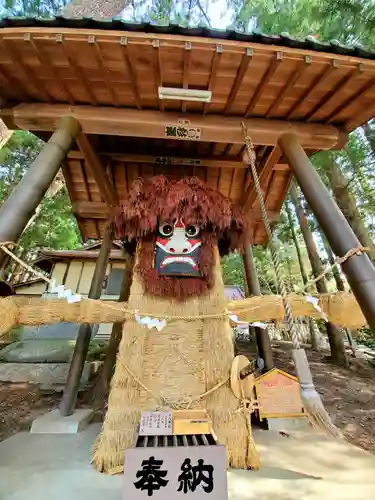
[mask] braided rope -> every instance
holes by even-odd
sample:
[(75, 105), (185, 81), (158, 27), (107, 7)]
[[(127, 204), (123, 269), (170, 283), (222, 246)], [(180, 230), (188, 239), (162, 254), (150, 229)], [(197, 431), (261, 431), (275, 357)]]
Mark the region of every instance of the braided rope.
[(275, 272), (277, 284), (282, 300), (285, 313), (285, 320), (289, 333), (290, 331), (293, 347), (298, 350), (300, 347), (297, 330), (293, 318), (290, 306), (287, 297), (287, 292), (281, 270), (281, 266), (277, 249), (275, 244), (262, 193), (259, 178), (256, 167), (255, 162), (256, 155), (253, 144), (246, 127), (242, 121), (241, 125), (243, 129), (244, 136), (244, 140), (248, 155), (253, 179), (260, 208), (267, 235), (269, 242), (269, 247)]
[(350, 258), (355, 255), (360, 255), (364, 253), (368, 253), (372, 250), (368, 247), (359, 246), (361, 247), (351, 249), (342, 257), (337, 257), (332, 265), (328, 266), (319, 276), (310, 281), (304, 286), (302, 291), (306, 291), (313, 285), (319, 281), (323, 278), (336, 267), (346, 262)]

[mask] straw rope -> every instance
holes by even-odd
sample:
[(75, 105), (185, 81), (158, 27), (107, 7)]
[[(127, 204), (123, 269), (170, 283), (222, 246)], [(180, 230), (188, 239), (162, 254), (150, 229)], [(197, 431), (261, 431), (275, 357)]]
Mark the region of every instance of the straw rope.
[(303, 291), (309, 289), (313, 285), (319, 281), (332, 271), (332, 269), (346, 262), (350, 258), (355, 255), (359, 255), (370, 252), (372, 250), (368, 247), (359, 246), (361, 247), (351, 249), (342, 257), (336, 257), (333, 264), (329, 266), (317, 277), (310, 281), (303, 287)]
[(241, 124), (244, 135), (244, 140), (250, 163), (252, 176), (266, 231), (269, 243), (269, 247), (272, 259), (277, 285), (279, 289), (282, 300), (285, 313), (285, 321), (291, 336), (292, 344), (295, 349), (299, 349), (300, 345), (298, 337), (298, 333), (294, 322), (288, 298), (285, 282), (282, 275), (278, 250), (275, 244), (265, 204), (255, 163), (256, 155), (253, 143), (245, 125), (243, 121)]
[(157, 395), (143, 383), (141, 379), (131, 370), (129, 366), (120, 359), (118, 359), (123, 368), (127, 371), (138, 385), (148, 393), (156, 400), (160, 400), (163, 404), (169, 406), (174, 409), (189, 409), (190, 405), (194, 402), (200, 401), (213, 393), (219, 389), (223, 386), (230, 380), (229, 376), (225, 378), (215, 385), (215, 386), (201, 394), (194, 396), (189, 397), (187, 400), (183, 400), (175, 402), (172, 402), (161, 394)]
[[(120, 320), (129, 319), (135, 320), (135, 316), (146, 317), (169, 321), (196, 321), (227, 318), (229, 314), (233, 314), (233, 310), (226, 309), (219, 313), (213, 313), (193, 315), (167, 315), (127, 308), (118, 304), (113, 304), (106, 300), (104, 307), (105, 310), (112, 309), (115, 317), (110, 319), (117, 320), (117, 314)], [(343, 263), (351, 257), (371, 250), (367, 247), (352, 248), (342, 257), (336, 258), (334, 264), (325, 269), (321, 275), (307, 283), (303, 290), (307, 289), (317, 281), (326, 275), (335, 265), (339, 265)], [(8, 249), (7, 246), (17, 246), (14, 242), (9, 241), (0, 243), (0, 248), (23, 267), (50, 285), (53, 281), (30, 266)], [(2, 313), (5, 317), (0, 333), (5, 333), (5, 324), (7, 328), (18, 325), (20, 317), (16, 307), (7, 302), (8, 309), (2, 308)], [(66, 312), (68, 316), (65, 320), (83, 320), (85, 316), (90, 316), (90, 310), (86, 306), (98, 308), (98, 301), (93, 299), (83, 298), (86, 304), (85, 311), (81, 311), (77, 304), (70, 304), (74, 309), (70, 315)], [(57, 306), (59, 310), (56, 318), (53, 309), (53, 304), (49, 300), (49, 313), (47, 316), (53, 315), (49, 318), (35, 317), (35, 324), (38, 324), (38, 319), (42, 320), (50, 319), (52, 323), (58, 320), (63, 321), (62, 312), (59, 305)], [(248, 307), (240, 307), (242, 313), (252, 312), (254, 308), (250, 303)], [(34, 324), (33, 317), (27, 319), (21, 314), (21, 320), (27, 320), (27, 324)], [(295, 309), (295, 297), (289, 296), (289, 301), (290, 299)], [(277, 319), (270, 313), (270, 319)], [(321, 299), (328, 300), (324, 295)], [(359, 326), (358, 320), (354, 326)], [(262, 296), (263, 301), (268, 298)], [(344, 322), (341, 326), (346, 326)], [(102, 316), (100, 319), (105, 320)], [(278, 307), (276, 303), (274, 307)]]
[[(332, 421), (324, 407), (320, 396), (317, 392), (314, 385), (310, 369), (305, 352), (301, 347), (299, 342), (297, 329), (292, 314), (287, 292), (281, 270), (280, 260), (274, 240), (266, 209), (255, 162), (256, 156), (254, 146), (243, 121), (241, 124), (244, 135), (244, 140), (247, 151), (249, 157), (251, 170), (256, 192), (268, 238), (271, 255), (275, 273), (277, 284), (280, 290), (285, 314), (285, 322), (291, 337), (293, 348), (293, 356), (300, 385), (302, 400), (307, 414), (312, 425), (319, 429), (323, 430), (326, 434), (336, 438), (341, 438), (342, 434)], [(351, 256), (349, 251), (347, 258)]]

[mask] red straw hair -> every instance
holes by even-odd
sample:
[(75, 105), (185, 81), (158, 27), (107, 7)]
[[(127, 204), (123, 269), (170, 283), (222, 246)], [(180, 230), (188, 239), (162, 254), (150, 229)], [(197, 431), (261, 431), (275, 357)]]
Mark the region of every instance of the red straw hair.
[(156, 176), (146, 179), (142, 178), (133, 182), (128, 197), (114, 213), (114, 220), (117, 230), (117, 236), (129, 242), (136, 240), (148, 234), (155, 233), (159, 222), (170, 221), (179, 216), (183, 216), (185, 224), (195, 224), (200, 226), (201, 230), (205, 230), (216, 235), (223, 254), (245, 246), (246, 231), (248, 224), (241, 207), (235, 205), (218, 191), (208, 188), (198, 177), (184, 178), (177, 180), (169, 180), (163, 176)]

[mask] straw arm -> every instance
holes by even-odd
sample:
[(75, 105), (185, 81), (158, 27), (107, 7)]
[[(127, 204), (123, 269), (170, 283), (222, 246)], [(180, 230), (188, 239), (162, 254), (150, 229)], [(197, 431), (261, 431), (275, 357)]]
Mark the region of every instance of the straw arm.
[[(69, 303), (63, 299), (26, 299), (19, 297), (8, 297), (0, 300), (0, 337), (18, 325), (37, 325), (52, 324), (62, 322), (87, 323), (111, 323), (122, 322), (126, 319), (134, 318), (135, 311), (129, 309), (126, 302), (121, 302), (85, 299), (76, 303)], [(283, 301), (280, 296), (273, 295), (265, 296), (256, 296), (241, 300), (227, 302), (227, 310), (214, 316), (225, 320), (232, 314), (236, 315), (239, 320), (251, 323), (257, 321), (284, 321)], [(366, 325), (366, 320), (354, 296), (349, 293), (336, 293), (318, 296), (320, 307), (329, 320), (343, 327), (356, 328)], [(297, 317), (306, 316), (317, 318), (322, 318), (322, 313), (306, 300), (306, 296), (294, 295), (289, 295), (288, 299), (293, 315)], [(183, 318), (189, 321), (212, 319), (212, 315), (200, 315)], [(163, 318), (170, 322), (182, 318), (171, 316)], [(147, 313), (147, 311), (137, 311), (140, 316), (156, 316)]]

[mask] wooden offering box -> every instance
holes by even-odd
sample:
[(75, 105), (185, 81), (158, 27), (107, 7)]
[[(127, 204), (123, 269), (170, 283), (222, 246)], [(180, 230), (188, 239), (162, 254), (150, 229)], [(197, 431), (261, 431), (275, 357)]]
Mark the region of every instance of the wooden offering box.
[(299, 382), (297, 378), (281, 370), (275, 368), (255, 379), (255, 389), (259, 406), (259, 412), (260, 420), (267, 418), (287, 418), (306, 417), (303, 408), (303, 404), (301, 399)]
[(211, 434), (212, 430), (212, 424), (210, 418), (205, 410), (178, 410), (173, 412), (173, 435), (204, 435)]

